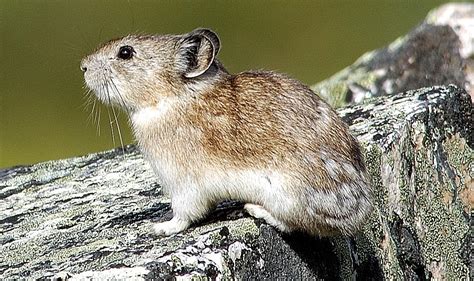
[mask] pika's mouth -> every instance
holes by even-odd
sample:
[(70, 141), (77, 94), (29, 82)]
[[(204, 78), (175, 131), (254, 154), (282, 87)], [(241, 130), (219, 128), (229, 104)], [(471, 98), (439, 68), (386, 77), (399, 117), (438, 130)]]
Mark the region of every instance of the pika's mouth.
[(125, 109), (127, 108), (124, 98), (119, 89), (112, 79), (110, 70), (103, 66), (92, 66), (91, 63), (84, 62), (84, 59), (80, 67), (84, 74), (84, 78), (86, 87), (89, 91), (94, 93), (94, 94), (99, 100), (105, 104), (110, 105), (117, 105)]
[(84, 78), (86, 87), (97, 96), (98, 99), (104, 103), (109, 104), (111, 103), (111, 84), (110, 79), (106, 79), (108, 78), (103, 75), (97, 74), (92, 70), (90, 69), (84, 72)]

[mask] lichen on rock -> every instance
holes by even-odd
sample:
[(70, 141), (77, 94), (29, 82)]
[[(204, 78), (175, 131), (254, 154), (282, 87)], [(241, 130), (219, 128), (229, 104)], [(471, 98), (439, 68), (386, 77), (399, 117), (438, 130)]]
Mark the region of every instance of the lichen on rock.
[(341, 108), (339, 113), (363, 145), (377, 207), (360, 233), (353, 237), (315, 238), (302, 234), (282, 235), (261, 221), (249, 218), (242, 210), (242, 203), (224, 201), (207, 219), (181, 234), (162, 238), (154, 236), (150, 224), (171, 218), (169, 200), (163, 196), (152, 172), (134, 146), (77, 158), (48, 162), (26, 167), (16, 167), (0, 172), (0, 223), (2, 230), (0, 236), (0, 273), (2, 278), (29, 278), (56, 277), (101, 279), (115, 277), (150, 279), (175, 277), (256, 279), (291, 278), (315, 278), (460, 279), (468, 275), (469, 261), (469, 211), (472, 207), (473, 145), (473, 106), (465, 90), (452, 86), (433, 87), (370, 99), (363, 103)]
[(474, 33), (474, 4), (464, 3), (450, 3), (433, 10), (422, 23), (408, 34), (397, 39), (385, 48), (368, 52), (359, 58), (355, 63), (325, 80), (312, 86), (313, 90), (323, 96), (332, 106), (339, 107), (351, 103), (357, 103), (367, 98), (383, 95), (389, 95), (429, 86), (454, 84), (466, 90), (474, 101)]
[[(353, 237), (316, 238), (299, 233), (283, 235), (262, 221), (251, 218), (244, 212), (242, 202), (223, 202), (205, 219), (182, 233), (169, 237), (156, 237), (151, 230), (152, 223), (171, 219), (170, 200), (165, 197), (152, 171), (134, 145), (86, 156), (0, 170), (0, 279), (44, 278), (69, 279), (167, 279), (171, 278), (220, 279), (374, 279), (378, 280), (429, 279), (468, 280), (473, 263), (470, 219), (474, 200), (474, 107), (468, 92), (470, 83), (468, 68), (457, 68), (470, 62), (464, 49), (448, 49), (459, 44), (465, 47), (470, 41), (460, 35), (467, 26), (453, 31), (453, 23), (447, 26), (433, 18), (434, 11), (428, 21), (385, 49), (367, 54), (352, 66), (316, 87), (323, 92), (341, 94), (332, 99), (339, 105), (353, 100), (358, 103), (339, 108), (338, 112), (362, 145), (375, 195), (375, 209), (360, 232)], [(456, 6), (466, 7), (462, 17), (474, 18), (474, 4)], [(443, 50), (449, 53), (449, 60), (439, 62), (436, 53)], [(438, 51), (433, 44), (439, 38), (449, 38)], [(418, 64), (426, 58), (431, 58), (426, 66)], [(452, 81), (459, 85), (437, 86)], [(444, 36), (428, 38), (439, 31)], [(419, 81), (428, 87), (416, 89)], [(355, 100), (355, 92), (363, 94), (362, 98)], [(425, 56), (427, 50), (433, 51), (430, 56)], [(428, 74), (427, 78), (416, 79)]]

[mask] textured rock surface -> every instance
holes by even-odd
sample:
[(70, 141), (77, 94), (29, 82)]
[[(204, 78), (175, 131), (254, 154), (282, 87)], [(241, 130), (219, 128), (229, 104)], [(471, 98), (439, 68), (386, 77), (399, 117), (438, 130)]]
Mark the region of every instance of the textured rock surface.
[(239, 279), (289, 277), (304, 279), (315, 278), (414, 279), (441, 278), (457, 281), (468, 276), (470, 260), (469, 214), (474, 202), (474, 158), (473, 107), (467, 92), (454, 86), (425, 88), (392, 96), (383, 96), (341, 109), (340, 113), (364, 146), (371, 177), (376, 193), (376, 209), (361, 232), (353, 238), (336, 237), (329, 239), (312, 238), (302, 234), (282, 235), (270, 227), (245, 215), (239, 203), (225, 202), (206, 220), (182, 234), (165, 238), (157, 238), (151, 233), (150, 223), (170, 219), (169, 200), (161, 195), (161, 189), (148, 166), (134, 147), (70, 159), (12, 168), (0, 172), (0, 278), (47, 277), (104, 279), (109, 278), (166, 278), (171, 276), (224, 278), (231, 277)]
[[(360, 103), (339, 109), (341, 115), (364, 146), (372, 183), (376, 192), (376, 208), (361, 232), (354, 237), (313, 238), (302, 234), (282, 235), (262, 222), (248, 217), (238, 202), (224, 202), (205, 220), (182, 234), (164, 238), (155, 237), (151, 230), (151, 223), (171, 219), (169, 199), (162, 196), (161, 188), (150, 169), (134, 146), (86, 156), (0, 170), (0, 279), (36, 278), (87, 279), (151, 279), (175, 277), (197, 277), (251, 279), (297, 278), (306, 279), (429, 279), (463, 280), (473, 273), (468, 270), (474, 266), (470, 220), (474, 199), (474, 108), (466, 89), (473, 96), (474, 4), (448, 4), (432, 12), (423, 23), (412, 32), (384, 49), (366, 54), (354, 64), (331, 78), (316, 85), (315, 89), (337, 106), (352, 101)], [(450, 83), (458, 85), (425, 88), (404, 92), (409, 89)]]
[(424, 22), (407, 35), (399, 38), (385, 48), (366, 53), (353, 64), (330, 78), (313, 86), (313, 90), (319, 93), (334, 106), (338, 107), (351, 102), (359, 102), (366, 98), (370, 97), (397, 93), (429, 86), (454, 84), (467, 90), (474, 102), (474, 4), (464, 3), (451, 3), (434, 10), (428, 15)]

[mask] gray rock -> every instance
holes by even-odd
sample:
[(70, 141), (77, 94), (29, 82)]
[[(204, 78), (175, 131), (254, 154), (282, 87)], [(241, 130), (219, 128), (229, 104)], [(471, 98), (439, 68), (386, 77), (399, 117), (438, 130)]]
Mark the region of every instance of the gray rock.
[(397, 93), (429, 86), (454, 84), (465, 89), (471, 96), (474, 103), (474, 3), (450, 3), (433, 10), (421, 24), (408, 34), (396, 40), (385, 48), (369, 52), (360, 57), (354, 64), (312, 87), (314, 91), (318, 92), (331, 104), (336, 107), (355, 102), (359, 102), (370, 97)]
[[(474, 199), (474, 108), (468, 92), (472, 92), (472, 58), (474, 47), (474, 4), (448, 4), (432, 12), (423, 23), (407, 36), (396, 41), (387, 48), (369, 53), (351, 66), (314, 87), (320, 92), (336, 105), (354, 101), (360, 103), (338, 109), (339, 113), (363, 145), (372, 183), (376, 196), (376, 208), (360, 233), (353, 237), (314, 238), (300, 233), (283, 235), (261, 221), (249, 217), (238, 202), (223, 202), (208, 218), (181, 234), (163, 238), (153, 236), (151, 223), (171, 219), (170, 200), (162, 195), (161, 187), (135, 146), (80, 157), (0, 170), (0, 279), (43, 278), (60, 280), (71, 279), (137, 279), (205, 278), (216, 279), (273, 279), (277, 278), (308, 279), (407, 279), (414, 280), (437, 279), (458, 280), (467, 279), (474, 264), (470, 220)], [(432, 86), (450, 83), (458, 85)]]
[(150, 224), (171, 218), (169, 199), (163, 196), (151, 170), (133, 144), (124, 148), (82, 157), (11, 168), (0, 171), (0, 279), (37, 278), (76, 279), (167, 279), (173, 277), (260, 279), (288, 278), (307, 279), (321, 278), (328, 279), (422, 279), (432, 278), (459, 280), (467, 277), (472, 259), (470, 254), (469, 213), (473, 203), (474, 156), (473, 106), (465, 90), (452, 85), (425, 88), (392, 96), (382, 96), (358, 105), (341, 108), (339, 112), (363, 145), (373, 185), (376, 191), (376, 209), (361, 232), (354, 237), (313, 238), (303, 234), (282, 235), (261, 221), (250, 218), (242, 210), (242, 203), (224, 201), (207, 219), (181, 234), (164, 238), (154, 237)]

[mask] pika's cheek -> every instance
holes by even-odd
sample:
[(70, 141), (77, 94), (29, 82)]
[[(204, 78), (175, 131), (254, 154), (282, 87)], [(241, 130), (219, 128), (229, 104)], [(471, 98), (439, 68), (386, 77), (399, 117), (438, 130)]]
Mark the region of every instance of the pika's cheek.
[(84, 79), (87, 86), (90, 89), (97, 93), (99, 90), (99, 85), (104, 84), (102, 83), (101, 82), (100, 75), (97, 74), (95, 70), (91, 69), (88, 69), (84, 74)]
[(91, 72), (89, 69), (88, 71), (84, 73), (84, 80), (87, 87), (92, 90), (95, 90), (94, 80), (93, 78), (94, 76), (89, 72)]

